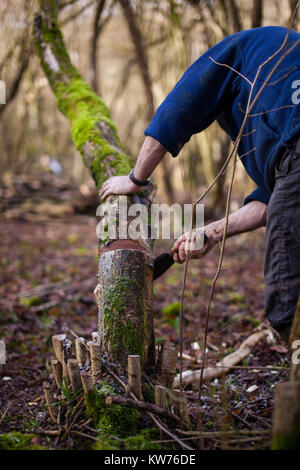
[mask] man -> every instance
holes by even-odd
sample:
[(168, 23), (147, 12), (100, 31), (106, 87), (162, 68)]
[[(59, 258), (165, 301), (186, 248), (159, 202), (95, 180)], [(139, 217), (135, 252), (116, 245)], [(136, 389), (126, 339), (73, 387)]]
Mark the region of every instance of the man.
[[(227, 237), (252, 230), (265, 225), (267, 232), (265, 266), (265, 285), (266, 313), (271, 325), (286, 338), (289, 331), (300, 290), (300, 109), (300, 44), (296, 44), (300, 37), (296, 32), (290, 31), (288, 39), (278, 54), (272, 57), (282, 46), (288, 31), (280, 27), (263, 27), (233, 34), (209, 50), (190, 66), (158, 109), (152, 121), (145, 132), (146, 137), (132, 175), (109, 178), (99, 192), (103, 199), (112, 194), (128, 194), (137, 192), (168, 151), (175, 157), (193, 134), (201, 132), (216, 119), (233, 141), (236, 139), (243, 120), (251, 86), (259, 66), (269, 58), (273, 57), (263, 67), (253, 91), (254, 97), (280, 58), (282, 60), (259, 97), (248, 118), (238, 150), (239, 155), (247, 172), (257, 185), (257, 189), (246, 198), (243, 207), (230, 215)], [(200, 250), (191, 252), (191, 257), (201, 258), (217, 243), (222, 240), (224, 225), (223, 218), (204, 227), (208, 240)], [(188, 251), (190, 234), (185, 234), (174, 243), (173, 252), (175, 261), (184, 262)], [(292, 51), (284, 55), (293, 45), (297, 45)]]

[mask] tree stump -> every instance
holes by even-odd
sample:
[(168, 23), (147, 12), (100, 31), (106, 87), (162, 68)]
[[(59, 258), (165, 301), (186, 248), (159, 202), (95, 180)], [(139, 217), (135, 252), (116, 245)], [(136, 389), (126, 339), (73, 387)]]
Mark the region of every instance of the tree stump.
[(300, 382), (286, 382), (277, 384), (275, 388), (275, 400), (273, 422), (273, 438), (272, 449), (300, 450)]

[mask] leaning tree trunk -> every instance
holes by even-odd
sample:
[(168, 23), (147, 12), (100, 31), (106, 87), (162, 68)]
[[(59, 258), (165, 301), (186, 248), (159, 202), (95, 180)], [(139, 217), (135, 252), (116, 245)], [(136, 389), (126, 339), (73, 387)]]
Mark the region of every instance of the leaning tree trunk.
[[(96, 292), (99, 314), (99, 328), (101, 336), (102, 353), (108, 362), (119, 365), (123, 371), (127, 366), (127, 354), (139, 354), (144, 368), (149, 372), (154, 362), (152, 304), (152, 284), (153, 260), (151, 243), (148, 239), (130, 240), (119, 239), (119, 230), (113, 240), (106, 236), (99, 240), (99, 268)], [(115, 125), (105, 104), (95, 92), (87, 85), (71, 62), (58, 23), (58, 0), (39, 0), (39, 13), (35, 16), (34, 29), (34, 36), (41, 64), (57, 100), (58, 108), (70, 120), (73, 140), (98, 189), (109, 176), (128, 174), (133, 165), (133, 161), (124, 151), (120, 143)], [(105, 227), (111, 222), (112, 216), (118, 220), (118, 213), (114, 214), (113, 209), (123, 197), (112, 196), (107, 199), (105, 206), (108, 215), (105, 220)], [(127, 198), (127, 206), (134, 202), (150, 206), (152, 187), (141, 196), (137, 195)]]

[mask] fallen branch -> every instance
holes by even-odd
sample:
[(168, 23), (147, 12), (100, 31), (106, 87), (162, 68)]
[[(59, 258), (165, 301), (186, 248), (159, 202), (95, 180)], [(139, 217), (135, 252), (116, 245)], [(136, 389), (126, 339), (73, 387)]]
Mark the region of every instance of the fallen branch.
[[(19, 293), (16, 297), (17, 300), (22, 299), (29, 298), (37, 296), (39, 297), (43, 297), (55, 294), (62, 292), (64, 294), (70, 290), (74, 289), (74, 284), (73, 286), (74, 279), (68, 278), (60, 282), (49, 283), (40, 285), (28, 290)], [(88, 287), (94, 284), (94, 278), (87, 278), (89, 279), (83, 278), (85, 279), (79, 279), (78, 282), (82, 286)]]
[(106, 398), (106, 404), (111, 405), (112, 403), (122, 405), (130, 408), (134, 408), (143, 411), (149, 412), (178, 422), (180, 421), (179, 417), (173, 414), (169, 411), (158, 406), (154, 404), (144, 402), (139, 400), (137, 402), (136, 400), (115, 395), (108, 395)]
[(224, 436), (235, 436), (239, 437), (240, 435), (245, 436), (250, 436), (263, 435), (270, 436), (271, 434), (270, 430), (252, 429), (254, 430), (242, 430), (216, 431), (203, 432), (195, 431), (185, 431), (180, 429), (176, 429), (176, 431), (183, 435), (187, 436), (200, 437), (216, 438)]
[(69, 284), (71, 284), (72, 279), (68, 278), (63, 281), (55, 283), (42, 284), (26, 291), (19, 293), (17, 297), (20, 298), (30, 298), (35, 296), (39, 296), (42, 297), (48, 295), (50, 295), (56, 293), (64, 288)]
[(62, 429), (56, 430), (51, 430), (36, 429), (34, 430), (34, 434), (35, 434), (43, 436), (48, 436), (50, 437), (59, 436), (61, 435), (63, 431)]
[[(70, 433), (71, 433), (82, 436), (82, 437), (86, 437), (93, 440), (100, 442), (102, 442), (102, 440), (89, 434), (74, 430), (71, 430)], [(115, 436), (110, 435), (109, 437), (119, 442), (124, 442), (124, 440), (120, 439)], [(115, 450), (117, 450), (116, 448)]]
[[(231, 368), (237, 364), (242, 360), (247, 357), (250, 353), (252, 348), (263, 339), (270, 334), (270, 329), (265, 329), (252, 335), (243, 342), (237, 351), (227, 356), (222, 360), (215, 365), (217, 366), (209, 367), (205, 368), (203, 372), (203, 380), (210, 380), (221, 376), (229, 372)], [(197, 382), (199, 382), (201, 374), (201, 370), (186, 370), (182, 375), (182, 383), (187, 384)], [(174, 387), (178, 387), (180, 383), (180, 377), (176, 376), (174, 383)]]
[(36, 306), (30, 307), (30, 310), (33, 312), (39, 312), (50, 309), (51, 308), (59, 304), (58, 303), (58, 302), (54, 300), (47, 302), (43, 304)]

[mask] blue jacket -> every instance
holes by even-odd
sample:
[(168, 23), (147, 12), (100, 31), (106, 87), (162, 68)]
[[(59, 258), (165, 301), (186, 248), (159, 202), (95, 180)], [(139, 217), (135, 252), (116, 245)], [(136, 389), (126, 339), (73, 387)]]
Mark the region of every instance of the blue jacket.
[[(287, 30), (286, 28), (272, 26), (248, 30), (233, 34), (210, 49), (190, 66), (158, 109), (145, 134), (151, 136), (157, 140), (175, 157), (193, 134), (200, 132), (209, 126), (216, 119), (234, 141), (242, 124), (250, 89), (250, 83), (236, 72), (237, 71), (252, 82), (259, 66), (282, 46)], [(300, 47), (300, 43), (291, 53), (284, 57), (282, 62), (273, 75), (257, 101), (248, 119), (238, 151), (245, 169), (259, 187), (245, 199), (245, 204), (251, 200), (258, 200), (268, 204), (274, 185), (274, 177), (276, 161), (283, 151), (300, 132)], [(254, 96), (282, 54), (282, 51), (262, 68), (257, 84), (254, 89)], [(287, 50), (300, 38), (300, 34), (291, 30), (285, 50)], [(220, 63), (227, 64), (236, 71), (214, 63), (211, 58)]]

